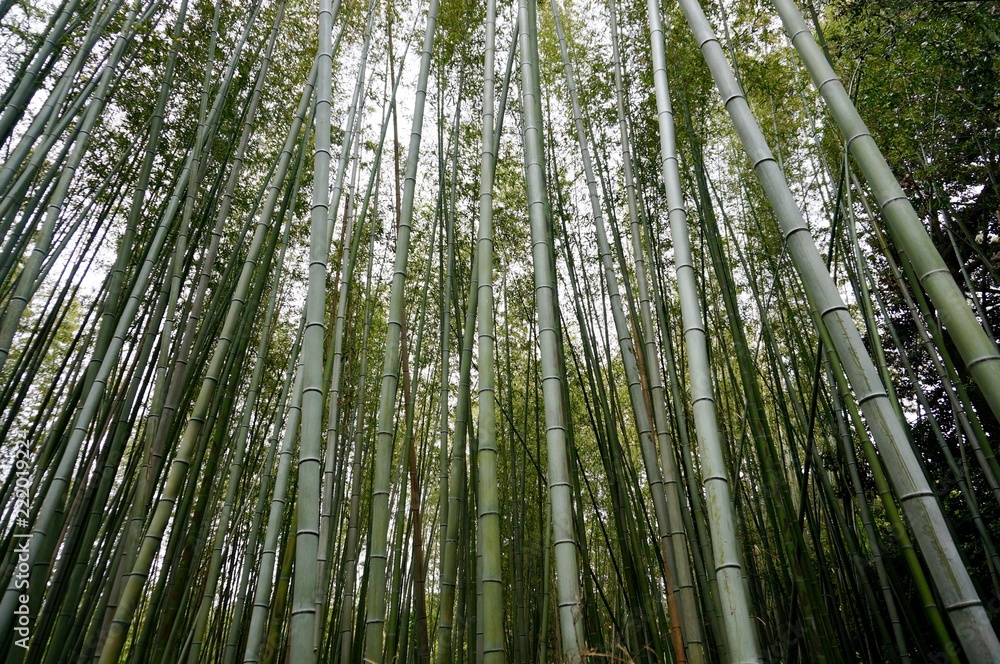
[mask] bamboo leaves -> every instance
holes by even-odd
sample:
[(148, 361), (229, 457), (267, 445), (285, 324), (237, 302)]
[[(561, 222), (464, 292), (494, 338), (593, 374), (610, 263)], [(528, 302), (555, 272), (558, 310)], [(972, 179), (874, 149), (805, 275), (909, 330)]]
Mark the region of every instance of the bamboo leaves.
[[(809, 7), (820, 47), (790, 0), (773, 0), (793, 46), (784, 45), (771, 13), (743, 3), (719, 5), (726, 43), (720, 43), (698, 3), (552, 3), (539, 14), (535, 2), (309, 3), (62, 2), (53, 7), (0, 1), (0, 81), (0, 526), (0, 659), (48, 664), (76, 660), (176, 662), (575, 662), (604, 657), (633, 661), (992, 661), (998, 648), (984, 591), (996, 587), (998, 496), (992, 331), (1000, 326), (994, 261), (997, 137), (989, 124), (991, 63), (971, 66), (997, 32), (995, 12), (957, 7)], [(928, 125), (927, 139), (886, 134), (884, 101), (907, 89), (903, 126)], [(822, 115), (792, 57), (799, 54), (833, 115)], [(850, 98), (831, 67), (858, 66)], [(911, 61), (927, 65), (904, 82), (890, 80)], [(496, 43), (511, 44), (501, 85)], [(405, 61), (410, 39), (422, 39), (419, 64)], [(412, 123), (406, 149), (397, 138), (398, 123)], [(382, 159), (391, 121), (394, 158)], [(773, 114), (763, 131), (751, 108)], [(938, 47), (949, 28), (964, 39)], [(725, 105), (708, 100), (713, 81)], [(940, 71), (944, 61), (971, 71)]]

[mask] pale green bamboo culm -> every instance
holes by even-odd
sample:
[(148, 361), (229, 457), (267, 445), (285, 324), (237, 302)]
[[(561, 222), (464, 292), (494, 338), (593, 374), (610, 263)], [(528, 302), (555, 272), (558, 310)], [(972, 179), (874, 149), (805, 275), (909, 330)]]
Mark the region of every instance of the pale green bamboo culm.
[[(373, 192), (377, 191), (384, 144), (398, 89), (399, 77), (384, 110), (380, 136), (374, 156), (372, 169), (357, 224), (358, 228), (354, 230), (354, 224), (348, 226), (344, 242), (351, 247), (344, 252), (334, 335), (333, 371), (331, 381), (328, 445), (333, 445), (340, 429), (333, 427), (333, 420), (339, 417), (339, 402), (335, 409), (334, 402), (338, 402), (341, 390), (344, 331), (347, 317), (347, 308), (361, 236), (361, 231), (366, 221)], [(359, 405), (356, 415), (354, 473), (352, 477), (347, 530), (346, 551), (347, 568), (342, 579), (340, 623), (341, 661), (348, 661), (353, 647), (351, 636), (355, 608), (354, 604), (357, 570), (353, 563), (357, 558), (358, 515), (361, 485), (361, 461), (359, 455), (364, 438), (362, 428), (364, 407)], [(367, 364), (367, 355), (363, 352), (364, 366)], [(372, 237), (376, 235), (374, 227), (370, 231)], [(405, 63), (406, 51), (402, 59)], [(366, 324), (365, 335), (369, 331)]]
[(757, 176), (773, 208), (786, 241), (789, 254), (803, 282), (810, 304), (827, 330), (883, 459), (947, 613), (967, 657), (975, 662), (1000, 662), (1000, 643), (949, 530), (940, 506), (908, 439), (902, 423), (893, 407), (861, 337), (818, 250), (781, 170), (751, 112), (743, 92), (703, 11), (697, 0), (678, 0), (681, 6)]
[(698, 439), (716, 572), (729, 650), (733, 662), (760, 662), (761, 656), (751, 607), (742, 575), (742, 564), (731, 490), (718, 423), (706, 337), (681, 185), (675, 141), (675, 129), (667, 79), (665, 47), (658, 0), (647, 0), (647, 10), (652, 46), (654, 81), (658, 120), (661, 166), (667, 202), (687, 356), (695, 433)]
[(381, 664), (383, 657), (385, 611), (387, 547), (389, 519), (389, 498), (396, 397), (399, 380), (402, 324), (404, 314), (405, 280), (407, 268), (419, 153), (428, 78), (437, 19), (438, 0), (430, 0), (423, 42), (414, 108), (413, 121), (404, 177), (403, 199), (400, 211), (389, 306), (376, 436), (375, 464), (372, 489), (371, 522), (368, 556), (370, 561), (369, 586), (366, 601), (366, 618), (364, 656), (367, 661)]
[(266, 234), (270, 230), (271, 220), (283, 182), (286, 176), (309, 97), (304, 93), (286, 140), (274, 175), (266, 204), (256, 226), (251, 244), (228, 309), (222, 331), (213, 353), (192, 414), (187, 424), (151, 521), (143, 538), (142, 545), (123, 592), (100, 660), (109, 664), (118, 660), (138, 601), (171, 516), (178, 495), (184, 484), (193, 453), (212, 402), (222, 369), (240, 318)]
[(334, 21), (330, 0), (319, 0), (316, 100), (314, 115), (314, 166), (309, 251), (308, 284), (304, 314), (305, 322), (302, 347), (303, 379), (296, 510), (297, 529), (291, 618), (289, 628), (290, 656), (293, 661), (305, 664), (316, 660), (315, 640), (320, 508), (322, 422), (324, 399), (323, 378), (327, 264), (329, 250), (330, 140), (332, 77), (332, 28)]
[(557, 333), (556, 282), (555, 267), (552, 263), (550, 226), (548, 218), (542, 162), (544, 152), (541, 120), (537, 111), (540, 88), (534, 69), (537, 34), (528, 3), (535, 0), (520, 0), (518, 7), (520, 30), (521, 81), (525, 167), (537, 314), (548, 465), (547, 477), (551, 507), (559, 614), (564, 660), (571, 663), (581, 662), (585, 645), (582, 624), (582, 603), (578, 574), (577, 549), (566, 438), (567, 416), (564, 409), (563, 380), (558, 362), (560, 339)]
[[(445, 664), (452, 661), (453, 645), (453, 628), (461, 636), (461, 621), (457, 626), (452, 624), (455, 615), (456, 579), (458, 568), (460, 523), (464, 517), (466, 486), (466, 439), (469, 427), (470, 393), (470, 379), (474, 337), (471, 331), (475, 325), (478, 306), (478, 271), (479, 252), (475, 251), (473, 256), (463, 329), (466, 333), (461, 338), (458, 401), (455, 413), (455, 429), (452, 447), (449, 453), (448, 499), (447, 524), (443, 546), (440, 605), (437, 660), (438, 664)], [(495, 157), (499, 149), (499, 138), (502, 133), (507, 98), (519, 32), (519, 23), (515, 19), (510, 51), (493, 134), (493, 143), (489, 153)], [(459, 643), (457, 658), (463, 653)], [(491, 171), (494, 181), (496, 175), (494, 167)]]
[(869, 183), (876, 198), (898, 249), (912, 264), (920, 284), (937, 309), (943, 323), (995, 416), (1000, 419), (1000, 351), (980, 323), (902, 189), (836, 73), (810, 31), (793, 0), (771, 0), (780, 16), (785, 29), (848, 144), (850, 150)]
[[(339, 392), (341, 355), (336, 352), (342, 347), (342, 322), (338, 315), (332, 340), (334, 356), (324, 362), (324, 387), (327, 391), (328, 411), (319, 526), (316, 603), (317, 616), (324, 616), (328, 600), (329, 574), (328, 558), (332, 547), (331, 520), (334, 507), (335, 462), (341, 449), (337, 443), (340, 400)], [(358, 112), (365, 87), (366, 72), (375, 6), (373, 1), (369, 6), (355, 88), (347, 116), (332, 198), (330, 202), (327, 245), (329, 249), (333, 234), (333, 222), (338, 210), (349, 157), (352, 161), (350, 191), (354, 189), (359, 165), (358, 154), (364, 114)], [(345, 247), (355, 247), (351, 240), (356, 202), (353, 196), (349, 196), (345, 218), (343, 257), (345, 263), (350, 262), (351, 254)], [(317, 623), (314, 647), (319, 648), (322, 641), (324, 619), (320, 618)], [(344, 293), (343, 287), (336, 307), (339, 315)], [(341, 274), (342, 284), (350, 284), (350, 275)]]
[[(269, 508), (256, 585), (251, 598), (251, 611), (243, 660), (244, 664), (256, 664), (261, 661), (260, 647), (264, 636), (267, 613), (277, 556), (278, 540), (282, 527), (281, 519), (285, 510), (288, 487), (290, 480), (294, 444), (300, 423), (303, 375), (300, 354), (300, 348), (304, 325), (303, 316), (292, 347), (288, 370), (294, 377), (287, 417), (284, 423), (285, 428), (278, 456), (278, 464), (275, 473), (274, 487)], [(274, 421), (274, 443), (282, 423)], [(292, 542), (286, 542), (286, 546), (293, 546)]]
[[(483, 546), (482, 551), (481, 593), (485, 607), (490, 607), (483, 617), (483, 655), (485, 664), (501, 664), (504, 660), (504, 643), (502, 599), (503, 586), (501, 556), (500, 519), (497, 479), (497, 456), (495, 385), (495, 345), (493, 279), (494, 246), (493, 241), (493, 207), (492, 196), (495, 161), (493, 133), (494, 102), (496, 1), (487, 0), (486, 35), (484, 66), (482, 143), (479, 196), (478, 267), (478, 299), (479, 438), (477, 499), (479, 526)], [(465, 334), (473, 334), (470, 328)]]
[(21, 272), (17, 287), (0, 319), (0, 369), (4, 366), (18, 325), (27, 306), (39, 285), (37, 280), (43, 261), (48, 255), (56, 228), (57, 221), (68, 200), (67, 196), (69, 187), (84, 156), (87, 152), (94, 127), (104, 107), (108, 90), (114, 77), (115, 69), (132, 37), (132, 25), (137, 19), (141, 22), (146, 16), (138, 16), (138, 11), (142, 6), (142, 0), (136, 0), (129, 12), (121, 33), (115, 43), (103, 72), (95, 97), (88, 106), (81, 123), (82, 130), (62, 170), (51, 202), (48, 206), (40, 235)]
[[(642, 337), (645, 344), (642, 355), (646, 365), (652, 414), (662, 463), (663, 488), (666, 501), (673, 557), (672, 576), (678, 590), (680, 619), (683, 623), (683, 636), (686, 658), (692, 664), (701, 664), (705, 659), (702, 627), (696, 590), (692, 576), (683, 512), (680, 474), (671, 437), (666, 396), (660, 369), (644, 257), (637, 192), (633, 169), (618, 30), (616, 0), (609, 0), (609, 12), (619, 130), (628, 210), (631, 223), (631, 235), (636, 282), (638, 286)], [(654, 272), (657, 266), (652, 257), (649, 262)]]
[[(583, 119), (574, 75), (556, 3), (552, 2), (553, 15), (561, 52), (568, 90), (570, 94), (573, 116), (598, 244), (598, 254), (604, 274), (604, 284), (610, 301), (619, 351), (625, 371), (630, 404), (635, 421), (648, 483), (653, 501), (658, 540), (663, 557), (665, 579), (672, 579), (673, 562), (671, 556), (670, 526), (666, 498), (654, 440), (654, 431), (643, 391), (638, 358), (625, 314), (602, 211), (591, 157), (588, 134)], [(671, 580), (667, 582), (672, 634), (679, 661), (683, 661), (683, 638)], [(557, 577), (559, 576), (559, 559), (557, 555)]]
[[(209, 612), (216, 598), (216, 591), (223, 564), (222, 558), (225, 541), (231, 526), (231, 516), (242, 474), (253, 408), (245, 408), (237, 432), (234, 455), (231, 462), (225, 498), (218, 522), (216, 526), (208, 576), (198, 611), (188, 659), (189, 664), (197, 664), (208, 624)], [(261, 330), (247, 398), (248, 403), (256, 403), (271, 339), (271, 328), (274, 316), (291, 226), (292, 215), (288, 215), (281, 243), (281, 247), (274, 269), (274, 286), (270, 293)], [(264, 61), (254, 91), (259, 93), (270, 59), (285, 6), (283, 1), (278, 7), (266, 49)], [(248, 125), (244, 129), (244, 138), (249, 134)], [(241, 141), (241, 147), (245, 147), (245, 141)]]

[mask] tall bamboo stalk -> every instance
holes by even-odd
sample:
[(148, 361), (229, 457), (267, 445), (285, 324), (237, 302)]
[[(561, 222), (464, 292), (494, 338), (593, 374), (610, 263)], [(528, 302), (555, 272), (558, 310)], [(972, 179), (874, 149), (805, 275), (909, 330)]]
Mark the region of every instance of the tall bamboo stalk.
[[(980, 387), (995, 417), (1000, 418), (1000, 352), (970, 307), (890, 168), (836, 73), (810, 31), (793, 0), (773, 0), (787, 34), (807, 69), (817, 89), (823, 97), (851, 152), (872, 188), (899, 251), (912, 263), (920, 285), (928, 294), (970, 372)], [(995, 635), (985, 643), (997, 642)]]
[(543, 145), (541, 118), (537, 111), (540, 89), (536, 71), (537, 34), (533, 16), (529, 9), (532, 0), (520, 0), (519, 5), (522, 113), (524, 118), (523, 133), (529, 221), (531, 226), (532, 256), (538, 323), (538, 337), (541, 348), (541, 380), (545, 411), (545, 437), (548, 450), (547, 476), (552, 513), (553, 542), (556, 556), (556, 577), (563, 656), (570, 662), (580, 662), (586, 647), (581, 624), (581, 593), (579, 588), (575, 530), (566, 437), (567, 424), (563, 398), (563, 382), (558, 361), (560, 340), (556, 330), (557, 323), (555, 267), (552, 260), (552, 250), (542, 165)]
[(945, 523), (944, 516), (910, 445), (854, 323), (822, 260), (783, 175), (768, 146), (699, 4), (692, 0), (679, 0), (756, 173), (778, 218), (792, 259), (801, 277), (810, 301), (830, 335), (855, 394), (896, 485), (896, 489), (943, 600), (947, 612), (969, 658), (985, 661), (994, 661), (1000, 652), (1000, 644)]
[(419, 152), (428, 77), (437, 18), (438, 0), (430, 0), (423, 43), (410, 142), (405, 171), (403, 199), (401, 208), (390, 297), (388, 322), (378, 416), (377, 442), (372, 493), (372, 521), (369, 548), (371, 583), (366, 600), (366, 620), (364, 658), (380, 664), (383, 657), (383, 628), (385, 620), (385, 575), (389, 518), (389, 493), (395, 401), (399, 380), (400, 348), (402, 321), (404, 314), (404, 288), (409, 249)]
[(702, 477), (707, 499), (709, 524), (714, 545), (715, 564), (729, 650), (734, 662), (755, 662), (761, 659), (756, 632), (741, 572), (742, 566), (731, 499), (730, 479), (725, 462), (709, 365), (707, 343), (691, 249), (675, 145), (675, 126), (667, 82), (665, 48), (658, 0), (647, 0), (647, 12), (652, 44), (654, 79), (659, 129), (661, 166), (668, 205), (676, 273), (688, 360), (691, 396), (702, 467)]

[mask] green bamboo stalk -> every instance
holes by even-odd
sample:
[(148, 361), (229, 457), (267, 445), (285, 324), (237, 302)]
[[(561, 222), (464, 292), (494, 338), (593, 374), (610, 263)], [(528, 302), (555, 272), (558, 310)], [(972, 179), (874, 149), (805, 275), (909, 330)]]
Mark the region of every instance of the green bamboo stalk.
[[(714, 209), (711, 202), (700, 144), (694, 139), (692, 145), (694, 167), (700, 200), (700, 210), (715, 272), (721, 285), (730, 334), (733, 338), (741, 385), (745, 400), (747, 413), (745, 421), (757, 452), (763, 482), (767, 488), (770, 500), (764, 500), (768, 517), (779, 532), (779, 539), (785, 554), (780, 565), (789, 569), (796, 593), (794, 602), (802, 607), (813, 647), (818, 651), (817, 658), (822, 660), (828, 655), (822, 651), (821, 644), (829, 641), (832, 628), (819, 592), (815, 567), (809, 557), (802, 528), (795, 516), (796, 511), (784, 468), (785, 464), (780, 450), (776, 448), (763, 408), (764, 404), (738, 304), (734, 279), (720, 243)], [(807, 452), (806, 473), (812, 463)], [(799, 419), (804, 427), (810, 426), (803, 417)], [(816, 446), (808, 445), (814, 453)], [(805, 486), (802, 476), (798, 479)]]
[[(444, 241), (447, 248), (441, 252), (446, 257), (442, 258), (439, 303), (441, 313), (440, 336), (441, 343), (439, 417), (438, 432), (440, 443), (439, 513), (440, 517), (439, 550), (441, 582), (440, 594), (443, 603), (446, 589), (445, 565), (454, 562), (446, 556), (450, 516), (449, 509), (451, 492), (458, 489), (450, 485), (449, 440), (449, 411), (451, 371), (451, 296), (455, 282), (455, 215), (450, 213), (447, 219)], [(442, 605), (439, 610), (438, 635), (438, 646), (439, 660), (450, 662), (452, 603), (453, 595), (449, 596), (447, 610)], [(458, 170), (457, 166), (458, 144), (453, 145), (452, 178), (457, 181)], [(460, 113), (456, 112), (454, 136), (457, 137), (460, 120)], [(454, 593), (454, 582), (449, 585), (450, 592)], [(443, 168), (443, 154), (441, 158)]]
[(744, 583), (741, 576), (741, 560), (731, 500), (731, 494), (723, 450), (723, 441), (719, 429), (708, 358), (708, 348), (698, 295), (678, 166), (674, 135), (675, 129), (667, 82), (665, 49), (658, 0), (647, 0), (647, 11), (653, 50), (653, 63), (660, 141), (660, 159), (669, 212), (677, 279), (689, 366), (690, 386), (706, 496), (715, 557), (714, 561), (730, 654), (735, 662), (758, 662), (761, 656)]
[[(590, 318), (585, 318), (580, 302), (584, 300), (582, 290), (578, 287), (572, 251), (568, 247), (565, 255), (573, 293), (573, 299), (584, 348), (584, 358), (588, 375), (587, 379), (592, 391), (596, 394), (592, 416), (592, 425), (607, 476), (616, 532), (624, 570), (624, 579), (618, 580), (624, 587), (626, 607), (632, 620), (631, 625), (635, 633), (643, 632), (643, 608), (638, 598), (637, 580), (630, 540), (630, 534), (626, 532), (629, 526), (625, 513), (625, 507), (620, 486), (620, 472), (616, 458), (619, 453), (619, 445), (616, 428), (608, 423), (612, 420), (608, 407), (608, 396), (602, 373), (596, 365), (598, 353), (590, 328), (592, 323)], [(584, 391), (589, 413), (591, 408)], [(586, 281), (585, 268), (583, 272)]]
[(839, 392), (832, 391), (838, 428), (838, 438), (847, 463), (851, 483), (871, 553), (871, 557), (879, 580), (879, 584), (893, 628), (893, 634), (901, 661), (909, 662), (909, 654), (895, 599), (893, 595), (874, 524), (861, 481), (857, 466), (850, 432), (839, 407)]
[(295, 662), (315, 662), (316, 609), (321, 481), (321, 431), (324, 399), (323, 370), (323, 347), (327, 265), (329, 249), (330, 124), (332, 76), (332, 52), (331, 37), (334, 20), (330, 0), (320, 0), (318, 19), (319, 43), (316, 58), (318, 72), (316, 90), (314, 171), (310, 236), (308, 288), (304, 313), (305, 323), (302, 351), (303, 363), (302, 425), (300, 434), (296, 509), (297, 527), (294, 582), (289, 632), (290, 656)]
[[(540, 90), (533, 44), (537, 39), (536, 26), (529, 11), (529, 0), (520, 0), (519, 5), (522, 111), (524, 119), (523, 134), (529, 222), (531, 227), (532, 256), (541, 358), (542, 392), (545, 405), (545, 436), (548, 452), (548, 481), (556, 562), (556, 578), (563, 657), (570, 662), (580, 662), (586, 646), (582, 628), (582, 599), (579, 585), (575, 530), (566, 437), (567, 415), (564, 409), (563, 392), (564, 375), (560, 375), (558, 360), (560, 341), (556, 331), (556, 277), (551, 255), (551, 237), (548, 226), (546, 197), (542, 162), (544, 147), (538, 105)], [(489, 654), (497, 637), (487, 632), (484, 647)], [(490, 607), (499, 605), (499, 587), (495, 597), (486, 597)], [(486, 313), (480, 308), (480, 335)], [(484, 432), (480, 432), (480, 455), (483, 451)], [(480, 230), (480, 252), (485, 236)], [(488, 560), (484, 578), (491, 573)], [(490, 508), (480, 504), (480, 514)], [(480, 263), (480, 279), (486, 276)], [(481, 346), (480, 373), (484, 361)]]
[[(209, 64), (203, 80), (191, 169), (187, 173), (188, 180), (179, 230), (175, 240), (174, 265), (170, 286), (171, 293), (162, 341), (162, 354), (166, 359), (173, 330), (184, 314), (175, 310), (184, 278), (180, 273), (185, 263), (191, 220), (194, 214), (195, 199), (206, 172), (216, 129), (243, 50), (258, 16), (260, 3), (254, 5), (239, 41), (231, 54), (209, 111), (209, 93), (212, 86), (212, 73), (221, 9), (217, 7), (213, 15), (213, 30), (208, 51)], [(194, 294), (187, 327), (179, 335), (178, 349), (168, 367), (165, 363), (161, 370), (161, 376), (167, 388), (154, 410), (157, 426), (153, 433), (151, 463), (153, 473), (158, 475), (162, 461), (162, 450), (179, 409), (180, 390), (190, 376), (189, 353), (196, 329), (203, 344), (207, 337), (198, 326), (204, 290), (207, 286), (207, 277), (199, 275), (199, 287)], [(215, 260), (214, 236), (202, 261), (202, 272), (210, 271)], [(228, 208), (225, 193), (216, 223), (217, 229), (224, 224)], [(237, 162), (234, 166), (234, 172), (242, 169), (242, 151), (237, 147)], [(256, 114), (257, 103), (252, 95), (249, 110)], [(229, 179), (234, 186), (239, 177)], [(249, 131), (244, 125), (244, 136)]]
[[(195, 409), (185, 429), (183, 439), (172, 462), (168, 476), (150, 524), (144, 536), (141, 549), (124, 588), (101, 657), (106, 662), (116, 661), (121, 650), (137, 602), (173, 510), (174, 502), (186, 479), (190, 458), (204, 426), (222, 368), (229, 351), (250, 285), (251, 278), (270, 224), (281, 183), (285, 177), (302, 121), (305, 103), (300, 103), (299, 112), (294, 119), (281, 156), (279, 166), (273, 178), (267, 204), (256, 226), (248, 257), (243, 265), (238, 285), (230, 303), (221, 335), (212, 356), (208, 371), (202, 383)], [(310, 95), (303, 95), (307, 103)]]
[[(926, 292), (941, 316), (943, 323), (996, 417), (1000, 418), (1000, 351), (977, 319), (929, 236), (851, 100), (846, 90), (810, 31), (793, 0), (773, 0), (785, 29), (817, 88), (842, 132), (851, 152), (871, 186), (895, 242), (913, 265), (920, 285)], [(991, 646), (998, 642), (994, 633), (991, 639), (987, 636), (983, 643)]]
[[(317, 573), (316, 612), (321, 618), (316, 623), (316, 634), (314, 648), (319, 648), (325, 631), (326, 606), (328, 602), (329, 571), (328, 562), (331, 546), (331, 523), (333, 508), (336, 461), (340, 448), (336, 440), (337, 425), (332, 423), (339, 418), (339, 383), (341, 378), (337, 375), (338, 388), (336, 392), (330, 387), (325, 457), (323, 475), (323, 492), (320, 509)], [(352, 164), (348, 198), (344, 219), (345, 245), (350, 245), (356, 251), (351, 234), (360, 235), (361, 228), (353, 229), (355, 202), (354, 193), (359, 165), (359, 155), (363, 122), (358, 110), (364, 85), (372, 22), (374, 17), (374, 3), (370, 3), (360, 63), (353, 99), (347, 117), (334, 191), (330, 207), (330, 213), (328, 246), (332, 241), (334, 217), (339, 204), (344, 174), (348, 165), (348, 156), (353, 152), (350, 160)], [(350, 285), (349, 271), (341, 275), (343, 284)], [(354, 256), (345, 254), (344, 262), (349, 262), (352, 271)], [(342, 322), (338, 315), (335, 333), (342, 332)], [(340, 340), (334, 339), (335, 352), (341, 349), (337, 347)], [(340, 369), (340, 365), (331, 368), (337, 373)], [(334, 363), (341, 358), (335, 356)]]
[(791, 194), (784, 176), (773, 157), (700, 6), (691, 0), (681, 0), (682, 7), (752, 163), (778, 218), (794, 264), (802, 279), (812, 307), (817, 312), (829, 333), (869, 425), (896, 485), (897, 491), (937, 586), (947, 612), (969, 657), (989, 661), (1000, 658), (1000, 644), (949, 532), (940, 507), (922, 471), (858, 332), (826, 268)]
[(71, 0), (61, 6), (53, 23), (47, 27), (45, 38), (40, 46), (32, 55), (31, 61), (24, 73), (17, 79), (16, 86), (11, 96), (5, 100), (4, 109), (0, 117), (0, 144), (5, 143), (10, 136), (16, 124), (20, 119), (37, 87), (39, 74), (45, 62), (59, 47), (62, 40), (67, 34), (67, 24), (79, 8), (80, 0)]
[[(478, 512), (478, 530), (482, 538), (482, 591), (484, 605), (490, 607), (483, 620), (484, 637), (483, 661), (489, 664), (499, 664), (504, 661), (504, 647), (500, 526), (495, 393), (495, 349), (493, 271), (494, 254), (492, 190), (496, 156), (493, 151), (496, 2), (487, 0), (486, 35), (484, 62), (483, 110), (479, 198), (479, 220), (477, 250), (478, 260), (478, 306), (479, 442), (477, 498)], [(473, 330), (467, 329), (465, 333), (470, 336)]]
[[(457, 662), (461, 659), (463, 650), (460, 644), (455, 651), (453, 630), (461, 637), (462, 618), (466, 615), (463, 610), (464, 593), (467, 586), (457, 581), (460, 551), (459, 546), (460, 532), (464, 538), (468, 533), (462, 526), (466, 519), (466, 446), (469, 433), (470, 387), (474, 335), (472, 331), (475, 324), (478, 305), (478, 266), (479, 254), (475, 251), (473, 258), (464, 324), (460, 329), (461, 349), (459, 367), (459, 387), (449, 471), (449, 506), (444, 558), (441, 575), (440, 616), (439, 620), (437, 660), (439, 664), (446, 664), (451, 661), (453, 653)], [(456, 585), (459, 589), (457, 621), (453, 623), (455, 617)], [(467, 566), (462, 571), (467, 573)], [(462, 556), (463, 565), (466, 559)]]
[[(208, 575), (198, 612), (188, 659), (190, 664), (197, 664), (208, 621), (209, 610), (217, 599), (216, 588), (221, 571), (223, 547), (230, 527), (231, 515), (243, 469), (251, 416), (254, 410), (248, 407), (244, 411), (237, 430), (225, 498), (214, 534), (214, 542)], [(256, 358), (246, 399), (249, 405), (257, 401), (265, 361), (270, 345), (271, 328), (277, 301), (286, 250), (291, 216), (289, 220), (286, 224), (279, 254), (274, 270), (275, 277), (260, 330), (260, 337), (256, 353)], [(278, 25), (283, 8), (280, 4), (274, 27)], [(271, 35), (276, 37), (276, 29)]]
[[(236, 597), (234, 603), (234, 611), (224, 648), (224, 662), (231, 664), (239, 656), (240, 638), (243, 626), (243, 616), (246, 612), (247, 588), (252, 571), (260, 526), (271, 489), (272, 472), (275, 459), (278, 455), (278, 439), (281, 426), (284, 422), (286, 405), (290, 410), (289, 398), (292, 388), (293, 377), (297, 376), (296, 369), (301, 338), (301, 324), (292, 343), (283, 383), (267, 444), (268, 451), (262, 467), (264, 474), (261, 480), (253, 520), (247, 541), (246, 550)], [(264, 574), (263, 560), (267, 548), (265, 543), (264, 549), (261, 553), (261, 566), (258, 577)], [(248, 643), (252, 639), (253, 632), (247, 632)], [(304, 149), (300, 153), (299, 166), (304, 155)], [(291, 450), (287, 450), (284, 458), (290, 457)], [(274, 486), (275, 494), (279, 490), (275, 480)]]
[[(901, 516), (892, 498), (889, 484), (882, 466), (882, 462), (870, 440), (861, 433), (861, 442), (875, 481), (876, 488), (893, 531), (903, 551), (904, 557), (918, 591), (925, 612), (939, 643), (944, 649), (944, 653), (949, 661), (957, 661), (957, 654), (936, 604), (929, 585), (921, 567)], [(858, 406), (849, 399), (849, 386), (844, 374), (843, 365), (832, 344), (825, 344), (830, 366), (840, 393), (841, 401), (847, 408), (855, 427), (859, 431), (863, 431), (863, 421)], [(828, 338), (828, 333), (821, 328), (821, 333)]]
[[(282, 528), (282, 517), (285, 510), (291, 472), (294, 443), (299, 427), (303, 386), (302, 362), (300, 358), (295, 369), (295, 379), (279, 455), (272, 497), (253, 599), (250, 623), (248, 628), (243, 660), (246, 664), (261, 662), (261, 647), (269, 648), (271, 644), (261, 644), (265, 635), (268, 610), (271, 605), (272, 586), (276, 562), (278, 541)], [(294, 526), (290, 529), (285, 551), (294, 548), (296, 530)], [(303, 317), (293, 350), (293, 358), (297, 354), (304, 327)], [(281, 423), (275, 421), (274, 426), (276, 432)], [(274, 601), (274, 606), (280, 606), (277, 596)]]
[(372, 521), (369, 547), (371, 584), (366, 600), (366, 623), (364, 655), (366, 659), (379, 664), (383, 657), (383, 628), (385, 620), (385, 575), (389, 513), (388, 499), (390, 479), (394, 410), (400, 360), (400, 340), (404, 306), (404, 288), (409, 249), (419, 152), (428, 77), (434, 36), (437, 20), (438, 0), (430, 0), (418, 78), (410, 145), (406, 165), (403, 194), (390, 299), (382, 382), (380, 394), (375, 464), (372, 499)]
[(704, 647), (697, 600), (688, 557), (687, 540), (678, 492), (680, 488), (679, 473), (673, 452), (666, 410), (666, 399), (658, 364), (645, 263), (643, 257), (642, 238), (634, 177), (623, 86), (622, 68), (617, 25), (617, 12), (615, 0), (610, 0), (609, 9), (613, 56), (615, 67), (615, 83), (619, 130), (622, 147), (627, 202), (631, 224), (632, 249), (639, 295), (640, 317), (645, 348), (643, 354), (652, 402), (652, 413), (663, 467), (664, 485), (670, 525), (674, 579), (679, 591), (679, 616), (683, 623), (683, 633), (687, 658), (694, 664), (704, 661)]
[[(368, 340), (370, 336), (373, 293), (371, 287), (375, 232), (374, 226), (369, 232), (370, 236), (368, 266), (366, 275), (364, 321), (361, 358), (359, 363), (358, 402), (355, 415), (353, 464), (351, 474), (351, 493), (349, 509), (347, 537), (345, 548), (345, 560), (343, 568), (345, 576), (340, 618), (340, 662), (349, 662), (353, 651), (352, 634), (352, 622), (355, 609), (354, 604), (354, 591), (357, 573), (358, 538), (360, 502), (362, 487), (362, 458), (364, 438), (365, 398)], [(376, 160), (375, 174), (379, 171)]]
[[(70, 184), (89, 146), (93, 129), (106, 103), (108, 91), (116, 68), (133, 36), (133, 25), (146, 17), (138, 14), (143, 0), (137, 0), (130, 9), (121, 33), (116, 40), (108, 61), (105, 65), (94, 98), (88, 106), (81, 124), (80, 134), (62, 170), (53, 195), (53, 201), (48, 205), (40, 236), (36, 242), (19, 277), (17, 287), (13, 296), (9, 301), (0, 321), (0, 369), (5, 365), (13, 338), (24, 311), (36, 290), (38, 277), (43, 261), (49, 252), (58, 219), (65, 205)], [(4, 121), (0, 119), (0, 133)]]

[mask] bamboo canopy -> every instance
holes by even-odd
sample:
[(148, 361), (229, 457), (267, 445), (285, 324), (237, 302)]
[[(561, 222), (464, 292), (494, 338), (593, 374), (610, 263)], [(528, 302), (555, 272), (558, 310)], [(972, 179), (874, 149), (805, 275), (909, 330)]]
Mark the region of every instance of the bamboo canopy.
[(14, 662), (486, 663), (517, 662), (1000, 662), (1000, 350), (995, 332), (1000, 324), (1000, 8), (993, 3), (865, 3), (854, 0), (367, 0), (0, 0), (0, 660)]

